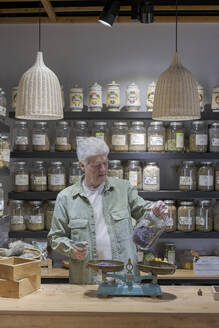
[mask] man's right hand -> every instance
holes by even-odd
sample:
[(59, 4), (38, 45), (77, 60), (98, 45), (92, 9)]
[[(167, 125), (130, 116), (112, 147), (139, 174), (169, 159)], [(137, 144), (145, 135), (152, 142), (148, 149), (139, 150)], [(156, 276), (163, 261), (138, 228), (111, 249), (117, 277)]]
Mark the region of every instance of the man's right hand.
[(72, 251), (74, 255), (75, 258), (78, 259), (84, 259), (86, 255), (87, 251), (88, 242), (86, 241), (82, 241), (84, 242), (78, 242), (73, 244)]

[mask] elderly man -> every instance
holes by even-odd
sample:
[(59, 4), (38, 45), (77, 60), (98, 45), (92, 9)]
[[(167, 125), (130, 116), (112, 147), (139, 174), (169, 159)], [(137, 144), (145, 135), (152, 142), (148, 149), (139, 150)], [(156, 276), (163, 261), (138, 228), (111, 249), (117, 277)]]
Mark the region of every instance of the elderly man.
[(109, 148), (103, 140), (97, 138), (91, 137), (79, 142), (77, 149), (77, 154), (80, 166), (84, 173), (79, 182), (63, 190), (58, 194), (57, 198), (52, 222), (52, 226), (48, 236), (52, 248), (64, 255), (69, 256), (70, 268), (70, 283), (88, 284), (92, 283), (96, 283), (96, 274), (87, 268), (87, 261), (94, 259), (107, 259), (120, 260), (126, 263), (130, 257), (132, 262), (136, 268), (137, 258), (136, 246), (133, 242), (132, 237), (133, 233), (132, 222), (132, 217), (138, 222), (148, 208), (151, 208), (154, 215), (159, 216), (166, 214), (167, 210), (166, 205), (161, 201), (153, 203), (146, 201), (139, 196), (136, 188), (130, 185), (129, 181), (107, 177)]

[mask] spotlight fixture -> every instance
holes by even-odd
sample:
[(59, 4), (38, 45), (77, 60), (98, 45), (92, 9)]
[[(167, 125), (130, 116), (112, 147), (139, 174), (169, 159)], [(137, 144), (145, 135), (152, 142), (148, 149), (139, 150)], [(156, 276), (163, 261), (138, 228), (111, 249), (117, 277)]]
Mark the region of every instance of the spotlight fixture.
[(112, 27), (113, 24), (116, 18), (119, 14), (120, 6), (120, 1), (118, 0), (107, 0), (98, 21), (106, 26), (111, 27)]
[(154, 7), (152, 3), (148, 1), (143, 0), (142, 2), (141, 0), (139, 15), (139, 19), (141, 23), (145, 23), (150, 24), (148, 23), (153, 23), (154, 19)]

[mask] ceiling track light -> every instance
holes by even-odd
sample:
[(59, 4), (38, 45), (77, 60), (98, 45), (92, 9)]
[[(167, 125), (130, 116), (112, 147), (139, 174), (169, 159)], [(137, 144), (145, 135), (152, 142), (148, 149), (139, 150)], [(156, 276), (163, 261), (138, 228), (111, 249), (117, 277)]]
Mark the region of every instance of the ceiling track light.
[(150, 24), (148, 23), (153, 23), (154, 19), (154, 7), (152, 2), (150, 1), (148, 1), (142, 0), (140, 4), (139, 17), (140, 22), (143, 23)]
[(120, 6), (120, 1), (118, 0), (107, 0), (98, 21), (104, 25), (109, 27), (113, 27), (112, 26), (116, 18), (119, 14)]

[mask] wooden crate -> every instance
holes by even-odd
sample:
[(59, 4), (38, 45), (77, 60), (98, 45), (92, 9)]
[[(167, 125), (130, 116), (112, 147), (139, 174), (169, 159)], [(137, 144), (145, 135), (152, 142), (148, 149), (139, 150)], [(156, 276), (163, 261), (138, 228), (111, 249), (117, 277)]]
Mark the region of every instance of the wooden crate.
[(4, 279), (0, 279), (0, 297), (15, 298), (20, 298), (26, 295), (31, 293), (36, 290), (40, 288), (41, 280), (41, 279), (40, 275), (32, 275), (32, 276), (16, 281), (8, 280)]
[(47, 259), (45, 260), (41, 260), (41, 274), (45, 274), (53, 272), (52, 271), (52, 259)]
[(12, 257), (8, 258), (4, 258), (0, 259), (0, 279), (5, 279), (13, 281), (15, 281), (35, 275), (41, 275), (40, 264), (40, 260), (35, 260), (27, 259), (16, 257)]

